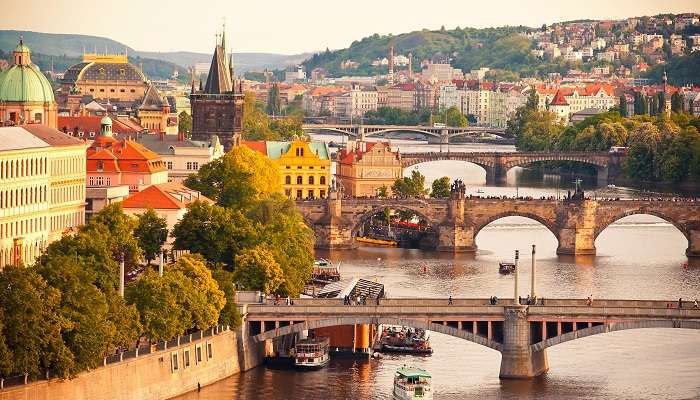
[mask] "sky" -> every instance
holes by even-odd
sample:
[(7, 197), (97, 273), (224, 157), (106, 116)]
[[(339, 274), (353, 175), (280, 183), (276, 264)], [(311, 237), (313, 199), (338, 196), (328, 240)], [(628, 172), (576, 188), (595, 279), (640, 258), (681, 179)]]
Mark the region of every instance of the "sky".
[(116, 1), (76, 0), (0, 0), (0, 28), (56, 33), (72, 33), (108, 37), (141, 51), (192, 51), (210, 53), (215, 43), (215, 35), (226, 21), (227, 45), (237, 52), (265, 52), (289, 54), (347, 47), (354, 41), (373, 34), (398, 34), (416, 30), (462, 27), (468, 26), (477, 28), (510, 25), (523, 25), (535, 27), (555, 22), (578, 19), (615, 19), (664, 13), (700, 12), (700, 0), (489, 0), (355, 0), (349, 1), (327, 0), (254, 0), (250, 1), (232, 0), (120, 0)]

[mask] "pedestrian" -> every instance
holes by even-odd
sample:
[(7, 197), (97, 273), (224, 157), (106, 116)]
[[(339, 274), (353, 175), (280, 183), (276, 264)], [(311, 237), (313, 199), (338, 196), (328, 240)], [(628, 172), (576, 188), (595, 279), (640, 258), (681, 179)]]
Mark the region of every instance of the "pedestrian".
[(529, 305), (530, 305), (531, 301), (531, 297), (529, 294), (526, 299), (526, 304)]
[(678, 309), (682, 309), (683, 304), (682, 303), (682, 298), (679, 298), (678, 303)]
[(587, 306), (591, 306), (592, 304), (592, 300), (591, 296), (589, 296), (586, 301)]
[(522, 304), (523, 302), (522, 300), (522, 296), (519, 296), (518, 298), (519, 304), (523, 305)]
[(453, 300), (451, 294), (448, 299), (448, 305), (452, 305), (453, 304)]
[(694, 301), (694, 308), (697, 308), (695, 309), (699, 308), (698, 304), (698, 300), (696, 298)]

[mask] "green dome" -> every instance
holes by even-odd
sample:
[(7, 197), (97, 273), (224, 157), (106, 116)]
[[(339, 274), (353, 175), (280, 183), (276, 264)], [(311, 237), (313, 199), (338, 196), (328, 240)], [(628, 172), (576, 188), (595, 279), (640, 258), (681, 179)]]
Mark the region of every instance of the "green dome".
[(30, 52), (29, 48), (26, 46), (21, 42), (15, 47), (14, 52)]
[(35, 64), (25, 65), (14, 65), (0, 74), (0, 102), (55, 102), (52, 85)]
[(101, 125), (112, 125), (112, 121), (108, 116), (104, 116), (101, 120)]

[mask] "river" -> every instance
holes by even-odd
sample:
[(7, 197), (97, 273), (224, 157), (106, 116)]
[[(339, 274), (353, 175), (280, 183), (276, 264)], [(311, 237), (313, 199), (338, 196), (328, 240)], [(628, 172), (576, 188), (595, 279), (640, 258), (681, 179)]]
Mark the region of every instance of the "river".
[[(467, 341), (431, 332), (434, 353), (431, 357), (389, 356), (364, 362), (346, 359), (333, 359), (326, 369), (310, 372), (270, 369), (263, 366), (227, 379), (179, 398), (183, 400), (276, 399), (386, 399), (391, 397), (393, 374), (400, 365), (409, 364), (425, 368), (432, 374), (435, 399), (683, 399), (700, 398), (700, 332), (688, 330), (640, 329), (603, 334), (568, 342), (548, 349), (550, 371), (530, 381), (503, 381), (498, 378), (500, 359), (498, 352)], [(546, 298), (571, 297), (584, 298), (592, 294), (594, 298), (657, 299), (700, 298), (700, 260), (692, 260), (687, 270), (680, 266), (689, 259), (683, 255), (688, 241), (675, 227), (656, 217), (639, 215), (623, 218), (603, 231), (596, 241), (597, 256), (556, 256), (557, 243), (553, 234), (537, 222), (522, 217), (508, 217), (495, 221), (480, 232), (476, 239), (479, 249), (476, 254), (449, 254), (417, 250), (362, 247), (356, 250), (339, 252), (318, 252), (317, 256), (340, 262), (342, 275), (377, 280), (384, 284), (389, 297), (507, 297), (512, 296), (512, 277), (498, 274), (498, 261), (512, 259), (514, 250), (519, 249), (522, 255), (522, 292), (529, 293), (530, 260), (531, 244), (537, 245), (538, 293)], [(485, 174), (478, 166), (458, 162), (443, 161), (418, 165), (427, 182), (444, 175), (465, 180), (469, 193), (481, 188), (485, 195), (555, 195), (573, 187), (572, 181), (556, 176), (537, 176), (521, 169), (509, 172), (507, 184), (499, 187), (485, 186)], [(631, 197), (637, 195), (635, 190), (623, 188), (602, 188), (598, 194)], [(468, 151), (495, 146), (458, 145)], [(402, 146), (402, 151), (415, 151), (413, 143)]]

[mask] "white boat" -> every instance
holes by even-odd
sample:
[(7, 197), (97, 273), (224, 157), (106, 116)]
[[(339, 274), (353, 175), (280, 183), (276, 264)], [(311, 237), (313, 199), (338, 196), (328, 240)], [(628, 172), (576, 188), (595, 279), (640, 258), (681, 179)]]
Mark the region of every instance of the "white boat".
[(420, 368), (403, 366), (396, 371), (394, 379), (393, 398), (396, 400), (429, 400), (433, 399), (431, 383), (431, 375), (426, 371)]
[(325, 338), (303, 339), (297, 342), (295, 346), (294, 362), (296, 367), (307, 369), (319, 369), (327, 365), (330, 359), (329, 354), (329, 339), (324, 337)]
[(482, 189), (478, 189), (477, 188), (476, 193), (480, 194), (484, 193), (484, 190)]

